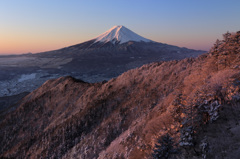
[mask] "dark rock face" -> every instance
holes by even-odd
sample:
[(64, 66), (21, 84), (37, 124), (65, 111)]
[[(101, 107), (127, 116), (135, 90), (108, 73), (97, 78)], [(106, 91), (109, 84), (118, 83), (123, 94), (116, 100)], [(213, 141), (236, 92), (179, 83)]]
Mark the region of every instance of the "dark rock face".
[(177, 154), (179, 158), (201, 158), (205, 157), (218, 158), (237, 158), (239, 141), (238, 126), (240, 118), (239, 114), (240, 110), (239, 98), (240, 90), (239, 84), (240, 78), (240, 60), (239, 56), (240, 50), (240, 33), (232, 34), (224, 41), (217, 45), (208, 53), (195, 58), (165, 62), (152, 63), (126, 72), (114, 79), (107, 82), (93, 83), (87, 83), (69, 76), (47, 81), (40, 87), (25, 97), (21, 102), (16, 110), (6, 115), (0, 124), (0, 157), (19, 158), (127, 158), (150, 158), (158, 138), (167, 134), (173, 139), (174, 143), (178, 143), (178, 148), (181, 153)]

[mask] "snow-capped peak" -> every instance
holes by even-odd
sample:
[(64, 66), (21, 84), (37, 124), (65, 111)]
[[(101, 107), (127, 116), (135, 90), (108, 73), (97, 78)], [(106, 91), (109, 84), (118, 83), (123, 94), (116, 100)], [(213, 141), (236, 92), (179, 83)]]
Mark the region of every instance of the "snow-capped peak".
[(121, 25), (117, 26), (115, 26), (109, 30), (107, 31), (95, 38), (95, 43), (98, 42), (105, 42), (103, 43), (111, 42), (115, 44), (116, 43), (120, 43), (120, 44), (130, 41), (142, 42), (140, 41), (147, 42), (151, 42), (151, 40), (145, 38), (137, 34), (125, 27)]

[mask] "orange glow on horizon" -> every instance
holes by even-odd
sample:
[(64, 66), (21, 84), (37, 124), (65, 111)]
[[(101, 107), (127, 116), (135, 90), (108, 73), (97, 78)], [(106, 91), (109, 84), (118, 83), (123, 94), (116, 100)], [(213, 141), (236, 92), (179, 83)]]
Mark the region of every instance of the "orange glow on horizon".
[(47, 37), (41, 38), (30, 36), (14, 36), (16, 37), (10, 36), (5, 36), (5, 38), (1, 38), (0, 36), (0, 55), (3, 54), (16, 54), (29, 53), (29, 52), (33, 53), (37, 53), (41, 52), (54, 50), (73, 45), (79, 43), (83, 42), (85, 40), (77, 39), (73, 39), (56, 36), (52, 37)]
[[(25, 36), (23, 39), (23, 36), (11, 37), (6, 38), (0, 38), (0, 55), (3, 54), (15, 54), (32, 53), (36, 53), (54, 50), (59, 49), (87, 41), (88, 40), (80, 39), (72, 39), (68, 38), (54, 36), (57, 38), (52, 37), (50, 38), (44, 37), (46, 38), (35, 38), (31, 36)], [(165, 41), (160, 40), (156, 40), (149, 38), (150, 39), (158, 42), (165, 43), (171, 45), (175, 45), (181, 47), (185, 47), (190, 49), (203, 50), (208, 51), (209, 49), (213, 44), (213, 43), (206, 45), (203, 40), (198, 39), (199, 42), (194, 41), (178, 40), (181, 38), (177, 38), (174, 40), (170, 39), (166, 39)], [(91, 38), (87, 37), (89, 41)]]

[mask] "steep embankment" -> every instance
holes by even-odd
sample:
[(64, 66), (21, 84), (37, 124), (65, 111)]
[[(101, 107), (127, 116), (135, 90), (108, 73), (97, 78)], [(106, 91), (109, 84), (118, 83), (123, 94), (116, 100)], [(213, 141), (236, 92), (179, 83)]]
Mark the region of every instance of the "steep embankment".
[[(2, 157), (25, 158), (131, 158), (149, 158), (153, 150), (158, 137), (168, 134), (174, 139), (181, 151), (180, 158), (199, 158), (203, 156), (219, 158), (234, 158), (239, 152), (238, 147), (240, 138), (237, 133), (239, 129), (238, 123), (240, 118), (238, 114), (240, 110), (239, 106), (240, 60), (240, 32), (230, 35), (225, 35), (224, 41), (217, 42), (210, 52), (195, 59), (191, 58), (182, 60), (149, 64), (127, 72), (118, 77), (107, 82), (91, 84), (68, 77), (64, 77), (54, 80), (50, 80), (24, 98), (17, 109), (6, 116), (0, 124), (0, 152)], [(226, 142), (220, 142), (219, 137), (224, 140), (231, 139)], [(220, 143), (215, 145), (216, 140)]]

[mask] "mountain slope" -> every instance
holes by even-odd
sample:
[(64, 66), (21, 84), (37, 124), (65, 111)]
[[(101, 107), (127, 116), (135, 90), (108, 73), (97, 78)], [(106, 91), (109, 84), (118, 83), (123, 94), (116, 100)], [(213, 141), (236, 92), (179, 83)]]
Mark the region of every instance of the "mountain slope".
[[(181, 151), (180, 158), (202, 158), (202, 154), (212, 158), (237, 158), (239, 141), (238, 127), (240, 107), (239, 103), (240, 95), (240, 67), (240, 47), (240, 32), (228, 36), (224, 41), (215, 45), (210, 52), (195, 59), (191, 58), (178, 61), (161, 62), (149, 64), (127, 72), (118, 77), (107, 82), (89, 84), (71, 77), (64, 77), (54, 80), (50, 80), (24, 98), (19, 105), (18, 109), (7, 115), (0, 125), (0, 153), (2, 157), (25, 158), (98, 158), (149, 158), (152, 152), (158, 137), (168, 133), (178, 144)], [(202, 144), (209, 145), (210, 149), (202, 148)], [(222, 142), (218, 140), (221, 135)]]

